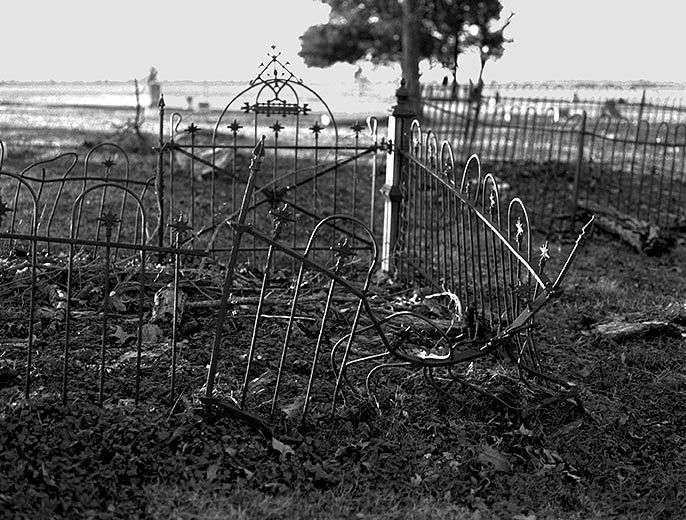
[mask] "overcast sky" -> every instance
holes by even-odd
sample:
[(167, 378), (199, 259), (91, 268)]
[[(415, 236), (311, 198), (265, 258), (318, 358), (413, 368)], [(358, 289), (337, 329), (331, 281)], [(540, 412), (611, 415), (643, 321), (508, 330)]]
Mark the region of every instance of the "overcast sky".
[[(0, 80), (123, 80), (145, 76), (151, 64), (159, 68), (161, 79), (240, 80), (252, 77), (271, 43), (276, 44), (298, 72), (303, 73), (305, 68), (298, 57), (299, 37), (308, 26), (327, 21), (328, 7), (317, 0), (111, 0), (1, 0), (0, 5), (0, 39), (3, 51), (0, 55)], [(504, 0), (506, 16), (511, 10), (516, 12), (508, 34), (515, 39), (499, 62), (487, 65), (486, 80), (563, 80), (576, 79), (599, 80), (686, 80), (684, 61), (684, 25), (686, 1), (680, 0)], [(307, 78), (349, 77), (354, 68), (340, 65), (331, 72), (307, 71)], [(475, 65), (467, 60), (462, 64), (466, 75)]]

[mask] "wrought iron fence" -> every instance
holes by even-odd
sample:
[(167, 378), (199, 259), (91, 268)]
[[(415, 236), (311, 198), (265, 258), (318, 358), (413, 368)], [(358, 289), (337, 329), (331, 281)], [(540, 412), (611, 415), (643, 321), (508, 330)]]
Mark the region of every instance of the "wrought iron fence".
[[(291, 222), (277, 233), (292, 247), (299, 247), (318, 222), (319, 236), (332, 237), (340, 232), (338, 222), (324, 217), (344, 210), (360, 226), (353, 236), (379, 228), (377, 216), (383, 202), (377, 199), (377, 176), (386, 152), (375, 117), (344, 129), (319, 95), (294, 76), (274, 52), (258, 76), (226, 106), (209, 132), (191, 123), (181, 131), (182, 115), (174, 112), (167, 118), (163, 98), (159, 105), (159, 136), (156, 171), (133, 166), (125, 149), (115, 143), (102, 143), (89, 150), (81, 161), (76, 153), (65, 153), (33, 163), (17, 172), (7, 171), (4, 144), (0, 140), (0, 243), (3, 298), (15, 304), (4, 307), (2, 337), (27, 336), (28, 341), (2, 341), (14, 363), (21, 359), (25, 398), (41, 393), (56, 394), (66, 403), (75, 387), (98, 400), (145, 397), (140, 382), (151, 376), (158, 396), (173, 400), (207, 364), (207, 358), (199, 361), (192, 376), (178, 372), (181, 361), (177, 338), (180, 288), (198, 281), (184, 279), (200, 260), (207, 273), (220, 270), (227, 252), (229, 268), (239, 261), (258, 266), (267, 259), (269, 277), (277, 267), (271, 247), (251, 235), (238, 248), (233, 245), (234, 232), (228, 224), (242, 210), (239, 221), (250, 223), (255, 230), (269, 232), (269, 220), (287, 203)], [(146, 362), (151, 344), (162, 340), (150, 331), (157, 298), (173, 299), (169, 349), (163, 350), (156, 362), (168, 356), (167, 388)], [(60, 363), (44, 358), (44, 346), (57, 338), (61, 356)], [(375, 244), (365, 239), (350, 245), (360, 256)], [(202, 294), (214, 298), (223, 285), (216, 279), (213, 287), (203, 284)], [(318, 100), (320, 107), (301, 102), (302, 91)], [(228, 292), (240, 291), (244, 278), (225, 286)], [(254, 160), (258, 140), (260, 168), (249, 168), (249, 162)], [(83, 347), (83, 342), (99, 345), (97, 354)], [(250, 199), (242, 198), (250, 180)], [(320, 242), (311, 248), (328, 248)]]
[[(0, 154), (0, 295), (14, 303), (0, 309), (10, 330), (1, 330), (4, 355), (22, 369), (23, 397), (56, 396), (64, 403), (86, 397), (100, 402), (131, 398), (134, 402), (153, 397), (173, 403), (183, 394), (204, 390), (205, 399), (234, 398), (236, 409), (251, 408), (273, 416), (295, 409), (303, 421), (312, 408), (335, 410), (339, 398), (370, 393), (375, 375), (387, 369), (415, 369), (436, 385), (435, 372), (445, 369), (451, 381), (461, 381), (451, 370), (455, 365), (504, 351), (511, 354), (521, 372), (542, 376), (533, 335), (533, 321), (542, 307), (556, 295), (585, 235), (583, 231), (554, 280), (547, 277), (548, 249), (544, 244), (535, 266), (528, 215), (522, 200), (514, 197), (501, 217), (501, 187), (494, 175), (481, 176), (478, 159), (470, 159), (458, 185), (452, 148), (430, 133), (424, 138), (408, 107), (405, 89), (398, 90), (398, 105), (389, 121), (389, 141), (377, 141), (375, 119), (368, 122), (373, 140), (367, 147), (360, 143), (362, 127), (354, 124), (351, 146), (342, 145), (330, 110), (324, 110), (333, 129), (327, 141), (316, 119), (310, 128), (311, 145), (299, 136), (310, 110), (284, 93), (307, 87), (293, 78), (276, 54), (269, 56), (270, 77), (260, 75), (245, 92), (257, 89), (259, 95), (243, 109), (252, 122), (250, 137), (240, 138), (238, 117), (220, 132), (231, 101), (206, 139), (190, 124), (184, 142), (179, 134), (180, 116), (172, 113), (170, 138), (165, 138), (165, 106), (161, 102), (157, 169), (154, 176), (132, 169), (126, 151), (110, 142), (95, 146), (80, 163), (75, 153), (31, 164), (17, 173), (6, 171)], [(383, 313), (371, 305), (370, 278), (379, 264), (405, 281), (441, 289), (455, 299), (455, 327), (452, 335), (426, 318), (409, 312)], [(208, 308), (216, 309), (210, 349), (188, 348), (180, 338), (186, 288), (210, 298)], [(255, 297), (240, 300), (255, 306), (249, 340), (224, 326), (236, 321), (235, 304), (246, 284), (238, 271), (239, 262), (259, 264)], [(375, 212), (376, 152), (387, 152), (383, 236)], [(268, 315), (265, 308), (278, 292), (290, 311), (286, 316)], [(165, 300), (169, 317), (166, 337), (152, 325)], [(314, 310), (303, 310), (304, 291), (324, 289)], [(201, 287), (191, 273), (199, 261), (201, 278), (213, 270), (216, 276)], [(284, 144), (285, 120), (294, 118), (292, 142)], [(296, 278), (276, 272), (276, 265), (289, 265)], [(239, 158), (252, 139), (248, 160), (239, 165)], [(195, 174), (206, 167), (210, 180), (202, 182)], [(380, 257), (376, 237), (383, 237)], [(267, 327), (272, 339), (263, 341)], [(229, 210), (217, 211), (224, 201)]]
[(560, 118), (552, 109), (542, 113), (534, 107), (497, 107), (493, 110), (480, 112), (474, 118), (455, 110), (454, 105), (426, 101), (423, 107), (423, 117), (449, 139), (459, 153), (459, 161), (466, 161), (471, 153), (477, 153), (485, 165), (499, 172), (499, 181), (521, 188), (520, 195), (528, 201), (538, 223), (549, 229), (567, 230), (578, 209), (598, 208), (607, 205), (619, 212), (667, 228), (683, 228), (686, 218), (686, 125), (664, 123), (654, 125), (642, 120), (639, 124), (605, 115), (590, 119), (584, 112)]
[[(230, 344), (225, 325), (230, 288), (235, 271), (234, 252), (227, 268), (206, 385), (206, 399), (216, 404), (217, 374), (240, 362), (244, 376), (225, 383), (219, 394), (229, 397), (241, 408), (263, 409), (274, 420), (282, 393), (289, 393), (287, 414), (299, 416), (303, 422), (312, 406), (335, 409), (343, 384), (355, 396), (363, 387), (373, 399), (372, 378), (383, 370), (399, 368), (422, 371), (431, 383), (436, 370), (447, 369), (449, 381), (462, 381), (452, 368), (500, 352), (509, 352), (521, 372), (544, 377), (533, 335), (535, 315), (557, 294), (591, 222), (585, 226), (553, 282), (544, 271), (550, 254), (546, 243), (541, 248), (537, 268), (531, 264), (531, 241), (527, 212), (521, 200), (515, 198), (508, 206), (506, 225), (501, 225), (498, 189), (491, 175), (482, 179), (480, 170), (474, 184), (463, 174), (459, 190), (453, 180), (453, 156), (449, 145), (444, 142), (439, 155), (435, 137), (423, 142), (418, 122), (413, 122), (410, 151), (394, 146), (400, 171), (399, 186), (402, 196), (400, 215), (386, 215), (386, 219), (401, 219), (393, 249), (397, 277), (409, 282), (421, 277), (423, 285), (439, 285), (451, 296), (455, 305), (455, 333), (451, 336), (426, 317), (405, 311), (382, 315), (370, 305), (370, 281), (378, 260), (376, 240), (371, 230), (356, 218), (336, 214), (320, 221), (313, 230), (302, 253), (278, 240), (285, 221), (285, 209), (273, 213), (273, 228), (270, 236), (244, 223), (245, 206), (233, 225), (235, 252), (246, 234), (269, 246), (249, 346)], [(266, 345), (258, 346), (271, 262), (275, 253), (284, 254), (298, 263), (298, 275), (289, 298), (290, 311), (279, 348), (271, 335)], [(320, 275), (327, 287), (323, 310), (308, 333), (296, 343), (293, 338), (306, 271)], [(320, 250), (329, 252), (317, 255), (315, 245), (326, 237), (322, 231), (334, 222), (341, 238)], [(350, 297), (349, 316), (344, 320), (333, 318), (335, 294)], [(242, 200), (252, 197), (254, 168)], [(316, 379), (325, 390), (313, 401), (313, 385)], [(327, 348), (330, 368), (319, 366)], [(286, 363), (290, 350), (298, 349), (293, 364)], [(423, 333), (417, 334), (416, 323), (424, 325)], [(421, 255), (425, 261), (422, 265), (412, 261)], [(338, 321), (339, 339), (332, 339)], [(223, 401), (223, 406), (234, 407), (231, 401)], [(425, 154), (431, 166), (421, 162)], [(258, 351), (262, 363), (256, 368)], [(263, 151), (256, 148), (256, 159)], [(397, 131), (403, 134), (402, 121)]]
[[(292, 247), (299, 246), (308, 229), (321, 217), (342, 212), (364, 221), (374, 231), (380, 230), (376, 216), (382, 206), (377, 196), (377, 177), (383, 157), (383, 144), (379, 139), (379, 122), (374, 116), (343, 127), (337, 120), (326, 102), (312, 89), (294, 75), (277, 53), (271, 54), (259, 74), (224, 107), (211, 128), (205, 130), (192, 122), (182, 129), (182, 114), (171, 113), (167, 129), (164, 101), (160, 101), (157, 190), (162, 221), (179, 211), (189, 214), (189, 224), (197, 230), (191, 238), (195, 246), (218, 251), (231, 250), (231, 236), (219, 223), (237, 214), (246, 180), (246, 168), (252, 148), (262, 135), (267, 137), (263, 162), (250, 203), (249, 218), (268, 233), (269, 223), (258, 209), (263, 206), (272, 209), (286, 202), (300, 217), (288, 232)], [(257, 243), (252, 239), (245, 247), (253, 264), (262, 265), (265, 249), (259, 252)], [(161, 245), (169, 240), (168, 231), (158, 227), (157, 245)], [(316, 100), (311, 103), (302, 102), (304, 98)]]
[(522, 88), (517, 90), (523, 92), (536, 90), (538, 95), (510, 95), (507, 88), (486, 87), (480, 96), (467, 85), (454, 88), (448, 85), (427, 84), (422, 86), (422, 99), (430, 103), (443, 105), (453, 102), (453, 110), (464, 114), (485, 111), (493, 111), (498, 105), (506, 111), (513, 107), (533, 107), (539, 114), (550, 111), (563, 118), (585, 112), (589, 118), (597, 118), (605, 115), (613, 118), (626, 119), (633, 121), (647, 121), (654, 125), (663, 122), (674, 124), (686, 122), (686, 109), (681, 98), (671, 97), (660, 99), (650, 99), (644, 88), (640, 99), (629, 99), (621, 95), (611, 98), (581, 98), (575, 94), (570, 97), (539, 95), (546, 89)]
[[(471, 156), (459, 176), (452, 147), (448, 141), (440, 141), (431, 130), (424, 135), (417, 120), (411, 123), (408, 149), (399, 151), (401, 158), (399, 182), (401, 194), (398, 230), (393, 252), (399, 277), (417, 285), (452, 295), (456, 300), (467, 336), (473, 340), (496, 336), (502, 331), (511, 329), (513, 323), (532, 321), (539, 302), (545, 302), (559, 287), (590, 224), (586, 225), (553, 282), (545, 269), (551, 259), (547, 240), (537, 249), (538, 257), (534, 260), (531, 228), (527, 208), (518, 196), (504, 202), (499, 182), (493, 174), (483, 175), (478, 157)], [(519, 356), (528, 356), (532, 366), (539, 367), (532, 332), (527, 330), (517, 340)]]

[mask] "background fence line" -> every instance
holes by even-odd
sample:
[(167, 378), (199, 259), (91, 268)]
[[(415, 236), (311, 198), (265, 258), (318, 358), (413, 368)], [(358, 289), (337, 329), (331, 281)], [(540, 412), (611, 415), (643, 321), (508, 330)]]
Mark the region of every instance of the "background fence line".
[(638, 121), (614, 117), (610, 114), (591, 115), (583, 110), (563, 117), (560, 111), (549, 108), (542, 112), (534, 106), (507, 106), (503, 104), (489, 107), (488, 102), (471, 103), (455, 98), (442, 100), (429, 98), (422, 100), (423, 119), (451, 142), (459, 160), (464, 162), (472, 154), (477, 154), (488, 171), (496, 171), (503, 183), (515, 187), (528, 203), (539, 225), (555, 230), (566, 231), (580, 208), (608, 206), (629, 216), (666, 228), (682, 228), (686, 222), (686, 123)]
[[(608, 114), (633, 120), (646, 120), (652, 123), (666, 122), (673, 123), (686, 122), (686, 109), (681, 98), (650, 99), (647, 95), (646, 89), (643, 89), (640, 99), (627, 99), (622, 96), (614, 98), (595, 99), (581, 98), (575, 93), (570, 97), (533, 95), (527, 96), (507, 95), (508, 87), (484, 87), (488, 92), (483, 91), (480, 100), (475, 89), (470, 89), (468, 85), (461, 85), (456, 88), (446, 85), (426, 84), (422, 90), (422, 100), (443, 103), (450, 100), (455, 100), (466, 106), (480, 101), (482, 105), (491, 108), (497, 105), (514, 106), (534, 106), (540, 113), (550, 109), (555, 109), (563, 115), (584, 112), (590, 117), (598, 117), (604, 114)], [(542, 89), (525, 89), (539, 91)]]

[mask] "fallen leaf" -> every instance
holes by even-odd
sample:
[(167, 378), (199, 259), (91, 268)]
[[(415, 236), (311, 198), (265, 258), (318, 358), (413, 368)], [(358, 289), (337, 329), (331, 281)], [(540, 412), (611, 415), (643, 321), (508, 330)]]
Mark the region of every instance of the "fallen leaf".
[(163, 333), (162, 329), (158, 326), (154, 324), (144, 324), (142, 327), (142, 343), (156, 343), (160, 341), (163, 337)]
[(119, 295), (115, 291), (111, 291), (109, 298), (109, 304), (112, 309), (117, 312), (122, 313), (126, 312), (126, 306)]
[(276, 438), (272, 436), (272, 448), (280, 453), (283, 458), (287, 455), (294, 455), (294, 451), (292, 447), (280, 441)]
[(114, 333), (111, 334), (112, 337), (116, 339), (119, 345), (124, 345), (129, 341), (135, 339), (135, 335), (127, 333), (124, 331), (123, 327), (117, 325)]
[(216, 464), (213, 464), (208, 467), (206, 476), (208, 481), (213, 481), (216, 477), (220, 467), (219, 464), (215, 463)]
[(507, 459), (496, 449), (490, 446), (484, 446), (476, 459), (483, 464), (490, 464), (497, 472), (510, 472), (512, 469), (511, 465)]

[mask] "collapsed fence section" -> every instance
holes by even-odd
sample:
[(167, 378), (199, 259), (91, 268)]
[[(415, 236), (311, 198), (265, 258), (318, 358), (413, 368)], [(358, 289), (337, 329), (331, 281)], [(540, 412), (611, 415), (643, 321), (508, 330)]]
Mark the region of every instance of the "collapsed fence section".
[(471, 153), (477, 153), (485, 165), (498, 171), (502, 182), (522, 188), (520, 193), (529, 203), (538, 223), (555, 230), (566, 230), (579, 211), (594, 211), (606, 204), (613, 211), (666, 228), (681, 228), (686, 222), (686, 125), (663, 123), (654, 126), (645, 121), (636, 124), (624, 119), (615, 119), (606, 114), (592, 119), (584, 112), (563, 118), (550, 109), (542, 113), (534, 107), (501, 107), (469, 116), (456, 110), (454, 104), (439, 105), (428, 101), (423, 106), (423, 118), (434, 123), (459, 152), (458, 159), (465, 162)]

